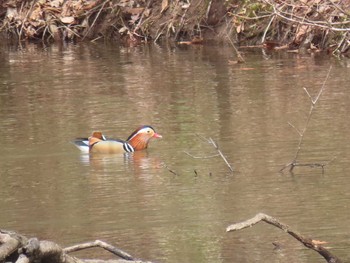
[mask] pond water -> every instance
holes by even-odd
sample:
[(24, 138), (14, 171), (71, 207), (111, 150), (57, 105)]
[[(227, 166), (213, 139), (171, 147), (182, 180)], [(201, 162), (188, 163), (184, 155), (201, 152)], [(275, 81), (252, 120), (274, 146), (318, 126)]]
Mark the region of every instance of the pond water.
[[(235, 64), (234, 52), (230, 46), (159, 46), (155, 45), (127, 48), (109, 44), (72, 44), (64, 46), (50, 46), (28, 45), (21, 48), (2, 44), (0, 55), (0, 143), (1, 147), (0, 158), (0, 227), (17, 231), (28, 236), (52, 240), (64, 246), (100, 239), (116, 246), (138, 258), (155, 262), (261, 262), (267, 259), (271, 262), (325, 262), (317, 253), (307, 249), (278, 229), (263, 223), (242, 231), (226, 233), (225, 229), (229, 224), (245, 220), (260, 212), (273, 216), (307, 236), (328, 242), (326, 246), (344, 261), (348, 259), (350, 225), (349, 200), (350, 196), (349, 157), (350, 122), (349, 61), (320, 54), (296, 54), (243, 50), (247, 63)], [(151, 141), (148, 150), (125, 156), (90, 156), (82, 153), (69, 142), (76, 137), (89, 136), (93, 130), (100, 130), (108, 136), (126, 139), (133, 130), (143, 124), (151, 124), (164, 139)], [(315, 97), (324, 83), (330, 66), (331, 71), (306, 131), (298, 160), (305, 163), (329, 163), (325, 168), (297, 167), (293, 173), (278, 171), (294, 158), (298, 145), (299, 135), (289, 123), (301, 130), (305, 125), (311, 103), (303, 88)], [(83, 257), (113, 258), (110, 254), (94, 248), (75, 255)], [(213, 139), (234, 169), (233, 174), (212, 145), (208, 143), (209, 137)], [(275, 250), (272, 242), (280, 243), (283, 249)]]

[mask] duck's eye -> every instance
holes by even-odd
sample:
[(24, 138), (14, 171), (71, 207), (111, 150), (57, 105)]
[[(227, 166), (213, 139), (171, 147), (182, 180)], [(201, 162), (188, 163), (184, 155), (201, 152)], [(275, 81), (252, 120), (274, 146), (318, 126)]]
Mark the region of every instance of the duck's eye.
[(147, 133), (150, 133), (150, 130), (147, 130)]

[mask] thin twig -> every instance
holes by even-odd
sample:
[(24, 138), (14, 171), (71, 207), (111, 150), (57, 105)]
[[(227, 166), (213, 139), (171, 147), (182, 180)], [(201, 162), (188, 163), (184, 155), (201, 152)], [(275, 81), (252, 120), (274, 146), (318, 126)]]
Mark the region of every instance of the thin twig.
[(300, 137), (301, 135), (302, 137), (302, 134), (299, 129), (296, 128), (292, 123), (288, 122), (289, 125), (296, 130)]
[(236, 54), (238, 58), (239, 63), (240, 62), (244, 62), (245, 64), (245, 61), (243, 57), (234, 44), (230, 36), (228, 34), (227, 37), (230, 43), (235, 51)]
[(333, 66), (330, 66), (326, 77), (323, 83), (322, 87), (317, 96), (315, 100), (315, 104), (317, 102), (325, 87), (326, 83), (329, 78), (332, 67)]
[(265, 30), (264, 29), (264, 33), (262, 37), (261, 43), (264, 43), (265, 41), (266, 35), (272, 23), (275, 18), (275, 16), (273, 15), (270, 20)]
[(209, 140), (211, 144), (215, 147), (219, 154), (222, 158), (232, 173), (234, 171), (232, 167), (229, 163), (226, 158), (221, 151), (218, 146), (217, 143), (215, 143), (213, 139), (210, 136)]

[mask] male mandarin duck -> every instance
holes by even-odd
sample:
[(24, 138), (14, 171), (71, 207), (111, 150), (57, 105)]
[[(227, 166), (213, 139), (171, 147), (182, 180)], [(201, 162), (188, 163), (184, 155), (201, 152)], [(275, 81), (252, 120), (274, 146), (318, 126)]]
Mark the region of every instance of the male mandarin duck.
[(118, 139), (108, 139), (100, 132), (95, 132), (88, 138), (76, 138), (73, 142), (82, 152), (97, 153), (108, 153), (112, 154), (119, 153), (124, 153), (137, 151), (145, 149), (148, 147), (149, 140), (152, 138), (163, 138), (160, 134), (156, 133), (154, 129), (150, 126), (144, 125), (135, 130), (127, 139), (126, 141)]

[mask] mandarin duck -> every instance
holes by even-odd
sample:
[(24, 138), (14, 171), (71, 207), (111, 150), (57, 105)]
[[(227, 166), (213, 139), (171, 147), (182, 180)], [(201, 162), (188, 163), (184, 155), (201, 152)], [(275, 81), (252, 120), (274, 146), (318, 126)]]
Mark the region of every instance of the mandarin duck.
[(83, 152), (88, 153), (108, 153), (112, 154), (117, 153), (124, 153), (137, 151), (145, 149), (148, 147), (149, 140), (152, 138), (163, 138), (160, 134), (156, 133), (154, 129), (150, 126), (144, 125), (135, 130), (127, 139), (126, 141), (119, 139), (108, 139), (100, 132), (95, 132), (88, 138), (78, 138), (73, 141), (73, 144), (77, 147)]

